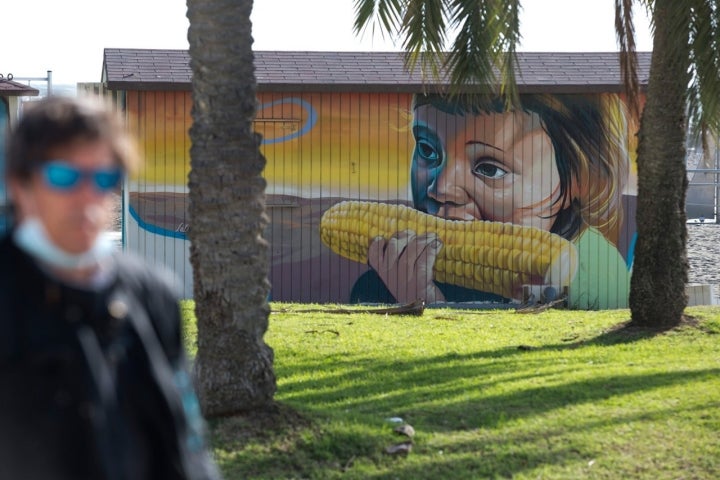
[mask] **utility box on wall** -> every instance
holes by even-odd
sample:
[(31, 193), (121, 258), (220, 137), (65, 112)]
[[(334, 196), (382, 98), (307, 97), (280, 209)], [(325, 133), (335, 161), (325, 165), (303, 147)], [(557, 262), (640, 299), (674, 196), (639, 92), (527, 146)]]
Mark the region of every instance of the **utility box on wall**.
[[(280, 301), (396, 303), (429, 291), (440, 302), (520, 302), (525, 291), (566, 292), (573, 308), (617, 308), (626, 307), (635, 234), (634, 217), (635, 194), (634, 137), (637, 125), (623, 103), (617, 53), (520, 54), (522, 108), (506, 112), (501, 102), (469, 103), (466, 97), (449, 98), (425, 92), (442, 90), (405, 71), (401, 53), (257, 52), (258, 106), (254, 129), (263, 136), (261, 150), (268, 162), (265, 168), (267, 211), (271, 221), (265, 235), (271, 246), (271, 299)], [(186, 296), (192, 296), (192, 276), (188, 258), (187, 175), (189, 171), (190, 83), (189, 59), (184, 51), (106, 49), (102, 81), (121, 98), (129, 126), (137, 133), (147, 165), (127, 186), (126, 245), (153, 260), (169, 265), (184, 280)], [(649, 55), (640, 54), (642, 69), (649, 65)]]

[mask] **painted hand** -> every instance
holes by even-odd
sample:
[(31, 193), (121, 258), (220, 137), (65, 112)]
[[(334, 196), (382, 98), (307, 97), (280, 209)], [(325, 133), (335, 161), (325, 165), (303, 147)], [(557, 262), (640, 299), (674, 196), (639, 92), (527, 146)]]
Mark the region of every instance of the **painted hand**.
[(443, 295), (433, 281), (433, 266), (437, 256), (442, 247), (442, 243), (436, 234), (432, 233), (416, 235), (414, 231), (408, 230), (397, 233), (387, 240), (382, 237), (376, 237), (370, 244), (368, 254), (368, 263), (376, 271), (391, 293), (399, 303), (407, 303), (422, 299), (427, 303), (441, 302), (445, 300)]

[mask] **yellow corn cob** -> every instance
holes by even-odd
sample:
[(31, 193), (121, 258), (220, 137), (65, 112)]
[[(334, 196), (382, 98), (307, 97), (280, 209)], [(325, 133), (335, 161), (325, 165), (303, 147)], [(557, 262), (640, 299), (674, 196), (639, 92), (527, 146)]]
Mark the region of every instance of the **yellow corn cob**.
[(428, 232), (437, 234), (443, 245), (434, 264), (434, 279), (440, 282), (497, 294), (510, 298), (520, 298), (522, 285), (533, 283), (553, 284), (559, 286), (566, 286), (574, 275), (577, 263), (577, 253), (573, 244), (558, 235), (540, 229), (500, 222), (447, 220), (421, 212), (403, 205), (355, 201), (344, 201), (333, 206), (323, 214), (320, 225), (320, 235), (323, 243), (336, 253), (351, 260), (367, 264), (368, 245), (377, 237), (388, 239), (398, 232), (411, 230), (420, 235)]

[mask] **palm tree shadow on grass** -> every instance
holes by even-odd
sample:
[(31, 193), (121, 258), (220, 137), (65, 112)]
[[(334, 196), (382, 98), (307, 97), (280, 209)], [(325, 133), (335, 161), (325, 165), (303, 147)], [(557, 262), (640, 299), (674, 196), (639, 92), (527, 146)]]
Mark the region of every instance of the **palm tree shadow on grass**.
[(643, 327), (635, 325), (631, 320), (615, 325), (601, 334), (589, 340), (583, 340), (565, 345), (568, 347), (575, 347), (583, 345), (603, 345), (607, 346), (620, 344), (631, 343), (641, 340), (651, 338), (668, 332), (677, 329), (688, 327), (696, 328), (700, 325), (698, 319), (689, 315), (683, 315), (679, 324), (674, 326)]
[[(573, 349), (595, 345), (608, 346), (630, 343), (654, 337), (682, 327), (690, 327), (695, 328), (699, 327), (699, 322), (695, 317), (684, 315), (681, 324), (672, 328), (638, 327), (628, 321), (615, 325), (597, 336), (589, 338), (582, 338), (572, 337), (563, 342), (538, 346), (521, 345), (501, 347), (495, 350), (482, 352), (475, 352), (469, 356), (475, 359), (481, 358), (510, 359), (523, 354), (523, 351), (533, 351)], [(238, 412), (231, 417), (249, 417), (256, 416), (255, 421), (265, 433), (272, 430), (272, 426), (282, 424), (308, 426), (310, 420), (281, 402), (274, 402), (264, 408)], [(296, 371), (311, 368), (316, 368), (320, 366), (297, 365), (284, 369), (287, 376), (295, 375)], [(464, 355), (454, 354), (448, 354), (445, 359), (460, 359)], [(355, 361), (355, 367), (364, 368), (359, 362)], [(392, 368), (388, 365), (380, 368)], [(435, 358), (433, 362), (441, 360)], [(337, 377), (336, 381), (343, 380)], [(318, 390), (323, 385), (318, 385)]]
[[(613, 374), (603, 374), (556, 385), (541, 385), (519, 391), (508, 391), (469, 399), (463, 390), (468, 388), (464, 379), (476, 377), (474, 387), (480, 391), (493, 388), (500, 381), (514, 382), (523, 380), (524, 375), (512, 373), (522, 364), (533, 361), (540, 367), (552, 359), (537, 358), (520, 346), (504, 346), (496, 349), (457, 354), (453, 353), (420, 359), (365, 363), (356, 358), (348, 358), (337, 363), (337, 375), (285, 384), (284, 389), (300, 389), (293, 396), (293, 406), (279, 401), (264, 409), (245, 412), (211, 422), (213, 444), (245, 458), (259, 445), (269, 451), (255, 457), (251, 463), (257, 472), (279, 472), (273, 445), (281, 444), (289, 449), (284, 458), (289, 463), (309, 458), (324, 463), (316, 458), (317, 443), (324, 445), (328, 438), (338, 448), (337, 459), (348, 459), (342, 445), (359, 450), (353, 454), (372, 457), (377, 451), (376, 439), (370, 438), (360, 445), (354, 432), (328, 426), (327, 420), (345, 415), (330, 408), (324, 414), (314, 410), (313, 405), (332, 403), (332, 397), (353, 399), (350, 409), (361, 412), (373, 412), (366, 418), (361, 416), (353, 421), (371, 425), (381, 413), (396, 414), (408, 419), (421, 431), (440, 433), (481, 427), (491, 433), (509, 420), (535, 417), (550, 411), (578, 404), (601, 402), (611, 397), (698, 380), (717, 373), (717, 369), (703, 369), (697, 371)], [(594, 337), (526, 348), (536, 352), (633, 343), (662, 334), (669, 329), (636, 328), (629, 321), (617, 325)], [(591, 429), (595, 423), (608, 427), (645, 416), (662, 417), (670, 412), (630, 412), (619, 417), (590, 419), (578, 429)], [(573, 460), (579, 453), (553, 448), (546, 454), (527, 459), (528, 465), (539, 465), (565, 458)], [(322, 367), (312, 363), (286, 365), (276, 372), (289, 378), (301, 372)], [(369, 369), (381, 372), (392, 370), (406, 372), (389, 384), (366, 376)], [(422, 389), (433, 388), (433, 397), (449, 399), (437, 404), (424, 404), (428, 399), (406, 389), (408, 384)], [(503, 451), (489, 451), (484, 454), (493, 460), (488, 465), (507, 464)], [(531, 432), (532, 439), (516, 438), (518, 442), (531, 443), (541, 433), (561, 437), (563, 432)], [(698, 327), (699, 321), (687, 315), (680, 326)], [(471, 451), (478, 446), (471, 441), (466, 445), (457, 445), (458, 451)], [(251, 468), (244, 464), (226, 460), (225, 468)], [(424, 479), (421, 471), (407, 473)], [(508, 467), (507, 474), (517, 473), (516, 467)], [(487, 461), (476, 466), (488, 469)], [(561, 369), (545, 375), (557, 375)], [(544, 374), (533, 373), (535, 379)]]

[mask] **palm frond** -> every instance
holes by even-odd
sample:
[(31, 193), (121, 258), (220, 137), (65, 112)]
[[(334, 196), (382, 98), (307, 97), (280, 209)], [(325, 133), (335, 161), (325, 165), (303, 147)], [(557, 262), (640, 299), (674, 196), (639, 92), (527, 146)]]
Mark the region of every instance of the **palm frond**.
[(688, 7), (692, 9), (691, 14), (690, 37), (691, 82), (688, 91), (688, 111), (691, 131), (702, 133), (708, 129), (714, 134), (720, 134), (720, 14), (717, 1), (707, 0), (689, 0)]
[(503, 44), (501, 48), (502, 60), (500, 71), (501, 75), (500, 81), (501, 93), (506, 100), (506, 107), (519, 105), (519, 92), (515, 75), (517, 68), (517, 53), (516, 48), (521, 39), (520, 30), (520, 21), (519, 19), (521, 6), (518, 0), (507, 4), (504, 20), (505, 25), (503, 29), (504, 33)]
[(515, 74), (517, 62), (516, 46), (520, 39), (519, 22), (520, 2), (516, 0), (507, 1), (473, 0), (456, 0), (450, 3), (451, 26), (458, 30), (451, 51), (446, 58), (444, 68), (450, 73), (451, 93), (459, 91), (463, 86), (473, 86), (473, 90), (483, 95), (499, 94), (503, 96), (508, 106), (519, 106), (519, 96)]
[[(516, 46), (520, 39), (519, 15), (521, 8), (521, 0), (355, 0), (355, 34), (360, 33), (370, 25), (376, 26), (402, 39), (407, 69), (412, 72), (419, 68), (425, 80), (431, 78), (441, 84), (448, 82), (451, 95), (462, 91), (485, 95), (502, 95), (508, 107), (519, 105), (519, 93), (516, 80), (517, 62)], [(448, 44), (449, 35), (453, 36), (452, 45)]]
[(654, 0), (636, 0), (644, 10), (646, 15), (650, 21), (649, 28), (650, 26), (651, 34), (654, 38), (654, 33), (655, 27), (653, 14), (654, 8), (654, 4), (655, 4)]
[(370, 25), (371, 31), (371, 36), (375, 34), (377, 27), (383, 38), (386, 33), (394, 37), (399, 32), (404, 4), (404, 0), (355, 0), (354, 6), (355, 12), (355, 20), (353, 30), (356, 35), (363, 34)]
[(632, 9), (634, 0), (615, 0), (615, 25), (617, 41), (620, 47), (620, 57), (621, 73), (630, 111), (634, 118), (638, 118), (640, 110), (638, 70), (638, 60), (636, 51), (635, 34)]
[(439, 79), (441, 75), (441, 61), (446, 41), (446, 23), (447, 13), (444, 1), (432, 0), (407, 0), (405, 15), (402, 21), (400, 35), (405, 38), (403, 48), (406, 53), (406, 67), (411, 71), (415, 70), (420, 62), (420, 70), (424, 76), (430, 75), (433, 79)]

